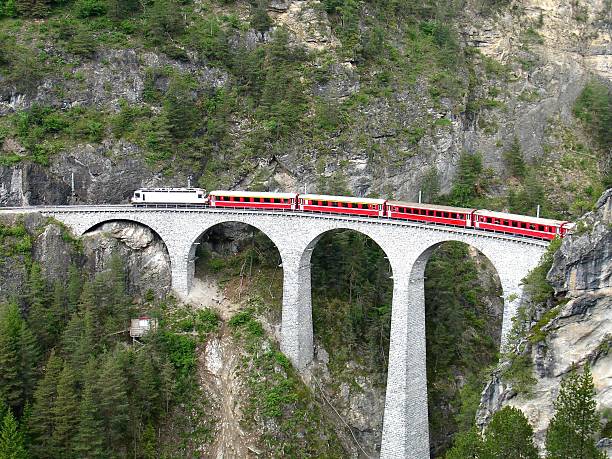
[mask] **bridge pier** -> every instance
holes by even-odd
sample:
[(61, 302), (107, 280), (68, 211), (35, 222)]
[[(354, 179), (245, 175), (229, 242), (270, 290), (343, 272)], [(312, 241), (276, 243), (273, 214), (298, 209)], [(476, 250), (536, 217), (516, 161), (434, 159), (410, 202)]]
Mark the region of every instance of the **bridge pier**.
[(283, 301), (280, 348), (297, 368), (303, 369), (312, 361), (314, 352), (312, 314), (311, 289), (311, 276), (310, 257), (312, 252), (309, 248), (301, 253), (289, 252), (281, 253), (283, 272)]
[(425, 343), (424, 274), (428, 256), (421, 260), (417, 260), (411, 268), (407, 262), (399, 260), (392, 264), (394, 285), (393, 293), (389, 359), (381, 452), (381, 459), (429, 459), (429, 443)]

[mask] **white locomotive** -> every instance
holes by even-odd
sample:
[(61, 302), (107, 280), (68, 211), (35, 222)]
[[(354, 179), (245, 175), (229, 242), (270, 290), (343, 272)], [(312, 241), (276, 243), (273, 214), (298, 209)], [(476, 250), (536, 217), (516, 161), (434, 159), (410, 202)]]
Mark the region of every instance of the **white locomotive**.
[(157, 204), (207, 204), (208, 198), (206, 190), (199, 188), (143, 188), (135, 191), (131, 200), (132, 204), (136, 205)]

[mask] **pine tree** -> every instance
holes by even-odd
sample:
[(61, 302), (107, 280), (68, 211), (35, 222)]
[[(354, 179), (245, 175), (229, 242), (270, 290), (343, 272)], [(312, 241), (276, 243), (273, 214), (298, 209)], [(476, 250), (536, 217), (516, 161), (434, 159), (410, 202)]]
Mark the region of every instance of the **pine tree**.
[(485, 435), (484, 449), (485, 453), (481, 458), (500, 459), (538, 459), (538, 453), (536, 448), (533, 443), (533, 429), (523, 414), (522, 411), (513, 407), (506, 406), (494, 414), (487, 428)]
[(581, 376), (574, 366), (566, 378), (562, 381), (559, 394), (554, 404), (556, 411), (554, 416), (549, 425), (546, 438), (547, 459), (594, 459), (605, 458), (604, 454), (596, 449), (593, 435), (599, 430), (599, 419), (596, 411), (595, 390), (589, 365), (587, 363)]
[(18, 345), (19, 339), (20, 321), (19, 312), (15, 303), (1, 306), (0, 313), (0, 399), (4, 401), (8, 406), (14, 408), (19, 407), (21, 401), (22, 393), (21, 383), (19, 379), (19, 350)]
[(456, 435), (453, 446), (446, 454), (445, 459), (476, 459), (480, 458), (484, 450), (483, 440), (475, 427), (463, 433)]
[(78, 313), (74, 313), (64, 330), (61, 341), (63, 353), (68, 359), (72, 360), (78, 351), (83, 331), (83, 319), (82, 315)]
[(48, 297), (47, 286), (38, 263), (33, 263), (31, 267), (27, 285), (27, 298), (29, 306), (28, 315), (28, 322), (30, 326), (40, 343), (42, 348), (46, 348), (50, 346), (53, 341), (53, 320), (51, 311), (48, 308)]
[(267, 0), (258, 0), (255, 5), (251, 5), (251, 10), (250, 21), (252, 28), (259, 32), (263, 34), (265, 32), (269, 30), (272, 24), (272, 21), (267, 11)]
[(143, 416), (144, 420), (154, 419), (161, 414), (162, 403), (160, 397), (160, 375), (149, 353), (141, 352), (136, 355), (134, 367), (138, 369), (136, 373), (136, 383), (137, 381), (136, 392), (138, 410)]
[(67, 309), (63, 317), (66, 324), (74, 312), (78, 310), (80, 302), (82, 287), (83, 289), (83, 284), (81, 274), (75, 265), (71, 265), (68, 272), (68, 279), (66, 291), (66, 295)]
[(102, 423), (99, 417), (96, 393), (97, 371), (95, 358), (91, 357), (87, 365), (83, 374), (83, 391), (79, 409), (79, 423), (74, 445), (74, 451), (76, 456), (82, 458), (99, 458), (105, 456), (103, 448), (104, 440), (102, 427)]
[(71, 457), (74, 446), (74, 438), (78, 422), (79, 405), (76, 390), (76, 382), (74, 372), (70, 365), (66, 362), (58, 378), (57, 393), (52, 409), (54, 428), (51, 442), (58, 457)]
[[(33, 380), (33, 374), (36, 363), (36, 355), (35, 346), (26, 325), (20, 315), (18, 307), (14, 302), (7, 305), (0, 305), (0, 399), (4, 400), (13, 410), (19, 413), (25, 402), (26, 386), (29, 392)], [(20, 346), (26, 346), (23, 350)]]
[(53, 319), (53, 328), (52, 333), (54, 342), (61, 333), (65, 324), (69, 321), (69, 316), (67, 315), (66, 294), (64, 286), (61, 282), (57, 281), (53, 283), (53, 290), (50, 308), (50, 312)]
[(30, 12), (30, 16), (37, 18), (44, 18), (48, 16), (50, 12), (50, 0), (32, 0), (32, 6)]
[(191, 84), (183, 78), (175, 77), (171, 81), (164, 99), (164, 111), (167, 116), (169, 123), (170, 131), (175, 138), (183, 139), (191, 135), (196, 124), (196, 120), (198, 115), (194, 100), (193, 100)]
[(30, 15), (33, 7), (34, 1), (32, 0), (15, 0), (16, 13), (20, 16), (26, 16), (26, 17)]
[(118, 452), (120, 447), (124, 444), (124, 434), (127, 430), (128, 412), (127, 382), (118, 358), (117, 352), (113, 353), (109, 352), (105, 356), (98, 380), (97, 392), (99, 397), (99, 409), (101, 416), (106, 442), (106, 448), (110, 451)]
[(32, 446), (31, 451), (35, 457), (57, 457), (56, 451), (52, 447), (51, 440), (54, 428), (54, 416), (53, 409), (57, 393), (57, 387), (60, 374), (62, 370), (63, 364), (62, 360), (56, 355), (54, 351), (51, 351), (42, 379), (39, 382), (34, 393), (34, 402), (32, 406), (32, 413), (29, 419), (28, 431), (29, 435), (32, 439)]
[(30, 330), (26, 322), (22, 320), (19, 335), (19, 349), (20, 356), (19, 375), (22, 385), (22, 401), (25, 403), (30, 400), (33, 395), (37, 374), (37, 366), (39, 358), (39, 352), (36, 340), (33, 334)]
[(25, 448), (23, 435), (19, 429), (17, 421), (13, 415), (12, 411), (9, 409), (2, 422), (2, 427), (0, 433), (0, 458), (5, 459), (27, 459), (28, 456)]

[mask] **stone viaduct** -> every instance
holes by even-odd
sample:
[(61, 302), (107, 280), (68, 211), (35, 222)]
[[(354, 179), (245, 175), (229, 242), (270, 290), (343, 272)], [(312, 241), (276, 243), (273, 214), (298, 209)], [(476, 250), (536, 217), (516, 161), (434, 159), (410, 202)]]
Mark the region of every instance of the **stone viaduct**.
[(444, 241), (460, 241), (476, 248), (489, 259), (497, 271), (503, 289), (504, 305), (502, 332), (502, 344), (507, 335), (521, 297), (521, 280), (539, 261), (547, 246), (546, 242), (470, 229), (410, 222), (400, 222), (383, 218), (365, 218), (337, 215), (200, 208), (137, 208), (130, 206), (72, 206), (13, 209), (12, 212), (36, 211), (63, 222), (78, 236), (106, 221), (126, 220), (140, 223), (154, 230), (166, 244), (171, 259), (172, 287), (181, 298), (189, 293), (195, 266), (194, 260), (197, 243), (211, 226), (226, 222), (241, 222), (259, 229), (276, 245), (281, 256), (284, 279), (281, 336), (281, 349), (299, 369), (306, 367), (313, 358), (313, 335), (311, 301), (311, 254), (319, 239), (329, 230), (350, 229), (366, 235), (379, 245), (388, 258), (392, 271), (393, 289), (390, 349), (381, 452), (381, 458), (421, 459), (429, 457), (428, 417), (426, 380), (424, 274), (426, 264), (433, 250)]

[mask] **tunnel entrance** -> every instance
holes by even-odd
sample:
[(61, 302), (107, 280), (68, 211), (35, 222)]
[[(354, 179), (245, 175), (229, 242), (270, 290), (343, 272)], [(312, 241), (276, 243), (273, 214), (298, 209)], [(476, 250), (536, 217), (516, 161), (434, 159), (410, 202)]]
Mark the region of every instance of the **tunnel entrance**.
[(499, 357), (503, 304), (501, 283), (495, 268), (485, 256), (473, 247), (460, 242), (449, 241), (438, 245), (432, 252), (425, 269), (425, 299), (428, 405), (431, 458), (442, 457), (452, 443), (452, 437), (456, 432), (469, 429), (474, 422), (474, 418), (479, 401), (486, 369), (497, 363)]

